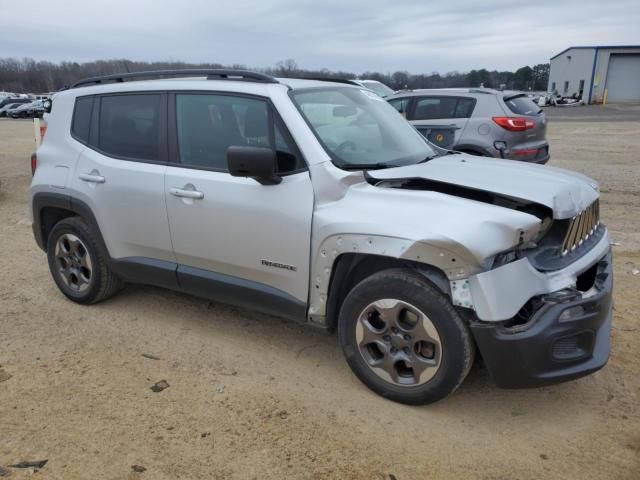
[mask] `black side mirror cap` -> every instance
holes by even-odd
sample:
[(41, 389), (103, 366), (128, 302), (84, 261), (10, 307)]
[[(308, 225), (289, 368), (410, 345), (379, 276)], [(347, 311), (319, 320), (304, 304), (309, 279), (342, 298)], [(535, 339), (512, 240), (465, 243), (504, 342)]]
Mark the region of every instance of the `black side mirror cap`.
[(241, 177), (249, 177), (254, 179), (263, 185), (276, 185), (281, 183), (282, 179), (276, 172), (276, 156), (274, 150), (267, 148), (236, 146), (229, 146), (226, 152), (226, 156), (229, 172), (232, 176)]

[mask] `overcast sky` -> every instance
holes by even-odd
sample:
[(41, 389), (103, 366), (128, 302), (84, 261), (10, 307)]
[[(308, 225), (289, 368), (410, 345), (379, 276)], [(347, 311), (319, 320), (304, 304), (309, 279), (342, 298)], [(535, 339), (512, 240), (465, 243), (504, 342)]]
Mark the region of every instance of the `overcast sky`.
[(640, 44), (640, 0), (535, 0), (520, 2), (509, 0), (452, 0), (446, 1), (410, 0), (110, 0), (0, 0), (0, 57), (31, 57), (39, 60), (74, 61), (120, 58), (139, 60), (181, 60), (191, 62), (213, 62), (261, 67), (273, 66), (277, 61), (292, 58), (303, 68), (325, 68), (354, 72), (407, 70), (414, 73), (461, 71), (480, 68), (513, 70), (521, 66), (547, 62), (549, 57), (571, 45)]

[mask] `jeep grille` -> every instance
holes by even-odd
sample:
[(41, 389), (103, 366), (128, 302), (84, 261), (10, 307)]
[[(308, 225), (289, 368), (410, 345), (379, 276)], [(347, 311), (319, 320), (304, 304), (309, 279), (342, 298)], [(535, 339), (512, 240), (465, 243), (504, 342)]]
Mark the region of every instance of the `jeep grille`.
[(568, 229), (563, 241), (561, 250), (563, 256), (579, 247), (587, 239), (592, 235), (600, 223), (599, 216), (599, 202), (597, 199), (588, 207), (570, 220)]

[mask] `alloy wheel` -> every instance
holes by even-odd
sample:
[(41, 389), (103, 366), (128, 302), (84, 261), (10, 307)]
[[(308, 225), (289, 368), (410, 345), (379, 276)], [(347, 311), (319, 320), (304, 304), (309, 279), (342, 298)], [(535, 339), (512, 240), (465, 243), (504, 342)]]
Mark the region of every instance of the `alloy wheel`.
[(442, 349), (440, 337), (434, 325), (427, 315), (415, 306), (397, 299), (380, 299), (367, 306), (358, 317), (355, 330), (356, 341), (360, 354), (372, 371), (381, 378), (396, 385), (409, 387), (421, 385), (429, 381), (439, 371), (442, 355)]
[(66, 286), (70, 289), (76, 292), (84, 292), (90, 285), (93, 272), (92, 260), (84, 243), (76, 236), (69, 233), (65, 233), (58, 238), (55, 249), (55, 262), (58, 274)]

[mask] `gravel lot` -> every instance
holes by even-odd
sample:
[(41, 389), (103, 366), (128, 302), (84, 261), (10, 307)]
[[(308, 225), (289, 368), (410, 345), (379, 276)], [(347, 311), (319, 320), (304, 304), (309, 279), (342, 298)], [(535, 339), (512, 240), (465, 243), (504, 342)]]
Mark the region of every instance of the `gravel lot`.
[[(640, 327), (638, 323), (640, 276), (631, 272), (640, 266), (640, 113), (636, 121), (589, 123), (550, 121), (551, 164), (581, 171), (602, 182), (602, 217), (610, 227), (615, 245), (616, 288), (611, 360), (602, 371), (577, 381), (540, 389), (511, 391), (495, 389), (484, 370), (475, 368), (457, 393), (437, 405), (410, 408), (383, 400), (360, 384), (344, 362), (336, 337), (286, 321), (151, 287), (130, 286), (110, 301), (89, 308), (73, 304), (59, 293), (50, 277), (45, 256), (34, 243), (28, 218), (29, 156), (33, 148), (32, 123), (0, 119), (0, 467), (26, 460), (49, 460), (35, 478), (58, 479), (280, 479), (285, 478), (410, 480), (428, 478), (503, 479), (639, 479), (640, 471)], [(159, 393), (151, 392), (151, 385), (163, 379), (171, 386)], [(10, 468), (11, 478), (30, 478), (30, 471)]]

